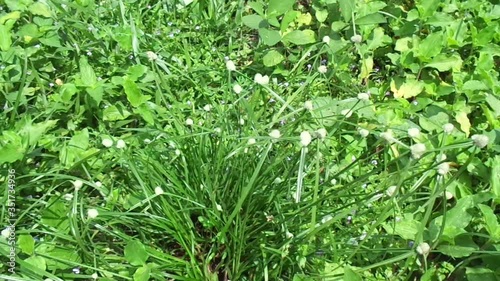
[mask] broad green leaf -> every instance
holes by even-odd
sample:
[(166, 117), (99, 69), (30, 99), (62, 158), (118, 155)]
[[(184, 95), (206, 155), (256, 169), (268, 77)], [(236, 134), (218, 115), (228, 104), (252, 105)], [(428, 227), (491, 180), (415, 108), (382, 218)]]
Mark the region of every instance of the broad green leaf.
[(253, 29), (266, 28), (270, 25), (260, 16), (258, 15), (246, 15), (248, 16), (244, 16), (242, 19), (243, 24)]
[(21, 129), (19, 133), (24, 139), (28, 141), (28, 145), (31, 146), (35, 145), (46, 132), (57, 124), (57, 120), (47, 120), (47, 121), (39, 123), (34, 123), (34, 124), (30, 121)]
[(123, 84), (124, 89), (127, 96), (127, 99), (133, 107), (137, 107), (143, 103), (151, 98), (149, 95), (142, 95), (141, 91), (135, 82), (129, 79), (125, 79), (125, 80)]
[(441, 2), (441, 0), (417, 0), (416, 3), (417, 8), (421, 18), (425, 19), (433, 15), (438, 9), (439, 5)]
[(62, 233), (69, 233), (69, 224), (68, 213), (69, 211), (66, 206), (63, 202), (59, 200), (53, 199), (46, 205), (47, 207), (43, 209), (41, 216), (41, 221), (44, 225), (52, 227), (59, 230)]
[(418, 51), (418, 55), (421, 59), (425, 61), (429, 61), (434, 57), (441, 53), (442, 48), (443, 36), (441, 33), (435, 32), (437, 33), (432, 33), (422, 40), (418, 46), (417, 51)]
[(24, 260), (24, 261), (34, 267), (45, 271), (47, 266), (46, 264), (46, 260), (43, 257), (39, 256), (31, 256)]
[(392, 39), (388, 36), (384, 34), (384, 29), (380, 27), (378, 27), (373, 30), (373, 34), (372, 38), (367, 41), (367, 49), (370, 50), (374, 50), (380, 47), (387, 45), (387, 44), (392, 42)]
[(34, 253), (34, 249), (35, 241), (33, 237), (31, 235), (27, 234), (20, 234), (17, 242), (18, 246), (21, 250), (22, 252), (26, 254), (31, 255)]
[(7, 143), (9, 144), (5, 144), (0, 147), (0, 164), (7, 163), (13, 163), (23, 158), (25, 151), (21, 145), (15, 145), (11, 143)]
[(495, 96), (496, 95), (491, 94), (487, 94), (485, 99), (488, 104), (494, 112), (495, 113), (495, 117), (500, 117), (500, 99)]
[(397, 87), (395, 80), (391, 80), (391, 90), (394, 94), (395, 99), (396, 98), (405, 98), (405, 99), (417, 96), (418, 95), (423, 91), (424, 87), (424, 83), (420, 81), (414, 80), (408, 80), (404, 82), (401, 86)]
[(262, 3), (260, 2), (249, 2), (246, 4), (261, 16), (264, 16), (264, 7)]
[(5, 0), (5, 4), (6, 4), (9, 10), (14, 11), (25, 11), (28, 7), (29, 5), (33, 3), (33, 0)]
[(146, 265), (141, 266), (143, 267), (138, 268), (135, 272), (133, 276), (133, 280), (136, 281), (149, 281), (151, 277), (151, 275), (150, 277), (151, 272), (150, 268)]
[(405, 52), (411, 49), (409, 47), (409, 43), (413, 42), (412, 41), (412, 38), (406, 37), (397, 40), (395, 46), (395, 50), (399, 52)]
[(126, 246), (124, 250), (124, 255), (126, 260), (132, 265), (136, 266), (140, 266), (145, 265), (145, 263), (149, 257), (149, 255), (146, 250), (145, 247), (140, 241), (136, 240), (131, 240)]
[(454, 258), (459, 258), (466, 257), (470, 256), (473, 252), (477, 250), (477, 247), (456, 245), (441, 245), (436, 249), (439, 251), (443, 254)]
[(148, 124), (153, 125), (155, 121), (155, 114), (154, 114), (152, 109), (148, 107), (146, 103), (143, 103), (138, 107), (134, 109), (134, 113), (141, 115), (141, 116)]
[(134, 65), (128, 68), (127, 71), (127, 75), (130, 80), (137, 81), (137, 79), (138, 79), (146, 73), (148, 68), (146, 66), (138, 64), (139, 65)]
[(275, 50), (270, 50), (270, 51), (266, 53), (266, 54), (263, 58), (263, 62), (266, 67), (270, 67), (276, 65), (280, 63), (284, 60), (284, 56), (279, 52)]
[(268, 16), (276, 17), (281, 15), (292, 9), (293, 6), (296, 1), (294, 0), (270, 0), (269, 3), (267, 11)]
[(456, 114), (455, 119), (460, 125), (461, 130), (465, 133), (467, 137), (469, 136), (470, 132), (471, 125), (470, 121), (467, 116), (467, 113), (462, 111)]
[(38, 15), (46, 17), (51, 17), (52, 15), (52, 13), (49, 7), (49, 6), (42, 2), (38, 1), (29, 6), (29, 11), (34, 15)]
[(347, 267), (344, 267), (344, 273), (343, 280), (346, 281), (361, 281), (363, 280), (361, 276), (357, 273), (352, 270), (349, 266), (345, 266)]
[(349, 0), (338, 0), (338, 1), (340, 8), (341, 13), (345, 21), (345, 22), (349, 22), (352, 18), (352, 16), (355, 6), (355, 1)]
[(47, 46), (54, 47), (62, 47), (59, 36), (55, 33), (48, 33), (43, 37), (39, 38), (39, 41), (43, 44)]
[(378, 13), (374, 13), (367, 15), (355, 20), (355, 23), (358, 25), (374, 25), (382, 23), (386, 23), (387, 20), (386, 19), (382, 14)]
[(85, 128), (84, 129), (80, 131), (75, 133), (75, 134), (71, 139), (68, 144), (73, 149), (79, 149), (84, 150), (88, 149), (89, 143), (89, 135), (88, 130), (89, 129)]
[(8, 20), (18, 21), (16, 20), (19, 19), (21, 15), (22, 14), (18, 11), (15, 11), (8, 13), (0, 17), (0, 25), (4, 25)]
[(498, 276), (495, 272), (488, 268), (482, 267), (474, 268), (470, 267), (466, 267), (466, 271), (465, 274), (467, 277), (466, 281), (497, 281), (499, 280), (497, 276)]
[(276, 44), (281, 41), (281, 36), (279, 32), (278, 31), (265, 28), (260, 28), (258, 32), (263, 43), (269, 46), (273, 46)]
[(80, 72), (81, 78), (83, 85), (88, 86), (92, 86), (96, 84), (97, 82), (97, 78), (93, 69), (88, 62), (87, 58), (85, 56), (81, 56), (79, 62)]
[[(477, 204), (479, 205), (477, 207), (481, 210), (485, 222), (485, 226), (487, 231), (492, 239), (496, 242), (500, 241), (500, 228), (499, 223), (497, 217), (494, 212), (489, 206), (481, 204)], [(496, 177), (500, 176), (497, 173)], [(495, 157), (499, 157), (498, 155)]]
[(449, 57), (443, 54), (441, 54), (437, 56), (428, 64), (424, 67), (428, 67), (435, 68), (441, 72), (453, 70), (454, 71), (460, 71), (463, 62), (459, 55), (455, 54)]
[(12, 44), (12, 39), (11, 37), (12, 35), (9, 28), (6, 26), (2, 24), (0, 24), (0, 50), (4, 51), (8, 51), (10, 48)]
[(308, 29), (306, 30), (295, 30), (291, 32), (286, 34), (283, 38), (283, 41), (286, 41), (292, 43), (296, 45), (304, 45), (316, 42), (315, 33), (314, 31)]
[(95, 87), (88, 87), (87, 86), (86, 91), (89, 95), (97, 104), (98, 105), (101, 103), (104, 92), (103, 86), (99, 85)]
[(488, 88), (484, 83), (484, 82), (477, 80), (467, 80), (463, 85), (462, 90), (465, 91), (473, 91), (484, 90), (488, 90)]
[(421, 224), (417, 221), (413, 219), (409, 218), (405, 218), (395, 223), (388, 223), (383, 225), (384, 228), (388, 233), (397, 235), (406, 240), (414, 240), (417, 234), (421, 227)]
[(374, 62), (373, 63), (373, 58), (372, 56), (368, 56), (362, 60), (360, 76), (360, 79), (364, 79), (370, 76), (370, 75), (373, 70)]
[(318, 22), (323, 23), (328, 17), (328, 10), (324, 9), (318, 9), (315, 15)]
[(300, 26), (305, 25), (307, 26), (311, 24), (313, 19), (310, 13), (299, 13), (297, 18), (296, 21), (297, 25)]
[(70, 102), (73, 96), (73, 95), (77, 93), (77, 88), (74, 84), (70, 83), (68, 83), (61, 86), (60, 89), (61, 100), (65, 102)]
[(300, 12), (292, 10), (290, 11), (288, 11), (283, 17), (281, 21), (281, 25), (280, 30), (284, 33), (292, 22), (299, 16)]
[(123, 120), (130, 116), (132, 114), (120, 105), (116, 106), (115, 105), (111, 105), (103, 110), (103, 120), (106, 121), (114, 121)]
[[(48, 270), (58, 270), (56, 269), (64, 270), (74, 268), (74, 264), (82, 263), (79, 253), (73, 248), (64, 248), (55, 248), (49, 252), (44, 254), (46, 260)], [(64, 262), (59, 262), (60, 259)]]
[(492, 192), (495, 196), (494, 200), (497, 204), (500, 203), (500, 156), (496, 155), (492, 160), (491, 173), (491, 178), (490, 183)]

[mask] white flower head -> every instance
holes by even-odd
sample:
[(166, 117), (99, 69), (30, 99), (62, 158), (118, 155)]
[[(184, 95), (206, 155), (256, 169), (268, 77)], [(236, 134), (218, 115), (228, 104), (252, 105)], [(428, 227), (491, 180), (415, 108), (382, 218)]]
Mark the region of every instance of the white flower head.
[(324, 74), (328, 71), (327, 67), (324, 65), (320, 65), (322, 66), (319, 66), (317, 70), (318, 70), (319, 73)]
[(254, 81), (258, 84), (262, 85), (266, 85), (269, 84), (269, 77), (266, 75), (264, 75), (264, 76), (259, 73), (257, 73), (254, 78)]
[(483, 148), (487, 146), (489, 142), (489, 140), (488, 136), (481, 134), (476, 134), (470, 137), (472, 138), (473, 144), (479, 148)]
[(125, 141), (124, 141), (120, 139), (121, 140), (118, 140), (116, 144), (116, 148), (121, 149), (125, 148), (126, 146), (126, 145)]
[(98, 210), (94, 209), (88, 209), (87, 211), (87, 215), (89, 219), (93, 219), (97, 217), (99, 214)]
[(387, 188), (386, 193), (387, 196), (392, 197), (395, 193), (397, 189), (397, 186), (391, 186)]
[(1, 236), (3, 236), (5, 238), (9, 238), (9, 237), (11, 233), (11, 228), (9, 227), (6, 228), (1, 231)]
[(91, 275), (92, 279), (96, 280), (94, 279), (98, 279), (98, 274), (97, 273), (94, 273)]
[(327, 130), (325, 128), (321, 128), (317, 130), (316, 133), (318, 137), (322, 140), (324, 140), (326, 138), (327, 134)]
[(311, 143), (312, 139), (311, 134), (307, 131), (303, 131), (300, 135), (300, 142), (303, 147), (306, 147)]
[(112, 146), (113, 146), (113, 141), (110, 139), (107, 138), (102, 140), (102, 145), (108, 148)]
[(392, 130), (388, 129), (390, 130), (387, 130), (387, 131), (380, 134), (380, 137), (386, 140), (387, 142), (392, 143), (396, 141), (396, 139), (394, 138)]
[(447, 134), (451, 134), (454, 129), (454, 125), (450, 123), (446, 123), (448, 124), (444, 124), (442, 128), (443, 128), (443, 131)]
[(245, 120), (242, 118), (239, 119), (239, 124), (243, 126), (245, 124)]
[(313, 109), (313, 105), (312, 101), (309, 100), (304, 103), (304, 108), (307, 110), (312, 111)]
[(155, 194), (156, 195), (162, 195), (164, 193), (163, 189), (159, 186), (157, 186), (157, 188), (156, 186), (154, 190)]
[(361, 35), (357, 34), (353, 35), (350, 39), (353, 43), (360, 43), (362, 42), (362, 38)]
[(418, 245), (416, 249), (417, 253), (421, 255), (425, 255), (425, 256), (429, 254), (430, 250), (430, 245), (428, 243), (424, 242)]
[(68, 201), (71, 201), (73, 198), (74, 197), (73, 194), (69, 193), (68, 193), (66, 194), (65, 194), (61, 197), (64, 197), (62, 198)]
[(322, 39), (322, 43), (323, 42), (327, 44), (329, 44), (331, 40), (332, 39), (328, 36), (324, 36)]
[(93, 184), (95, 184), (95, 186), (99, 188), (102, 187), (102, 183), (99, 181), (97, 181)]
[(151, 51), (147, 51), (146, 54), (148, 58), (148, 60), (153, 61), (157, 59), (158, 58), (157, 54)]
[(366, 93), (362, 92), (364, 93), (359, 93), (357, 96), (358, 99), (361, 100), (369, 100), (370, 96), (368, 93)]
[(229, 60), (226, 63), (226, 68), (230, 71), (235, 71), (236, 69), (236, 67), (233, 61)]
[(256, 143), (256, 139), (254, 138), (249, 138), (247, 143), (248, 145), (252, 145)]
[(440, 164), (439, 164), (437, 168), (437, 170), (438, 174), (443, 176), (450, 172), (450, 166), (448, 162), (444, 162)]
[(233, 91), (237, 94), (240, 94), (241, 93), (243, 89), (242, 88), (239, 84), (235, 84), (233, 87)]
[(185, 122), (187, 126), (193, 126), (194, 122), (191, 118), (187, 118)]
[(211, 111), (212, 107), (210, 104), (208, 104), (204, 106), (203, 109), (208, 112)]
[(220, 134), (222, 131), (223, 130), (219, 127), (218, 127), (214, 129), (214, 132), (218, 134)]
[(83, 185), (83, 182), (80, 180), (75, 180), (73, 183), (73, 185), (76, 191), (77, 189), (77, 191), (80, 190)]
[(270, 137), (274, 139), (279, 139), (281, 136), (281, 134), (279, 130), (275, 129), (273, 129), (269, 134)]
[(369, 131), (366, 129), (361, 128), (361, 129), (358, 130), (359, 134), (364, 138), (368, 136), (369, 135)]
[(414, 159), (418, 159), (426, 152), (426, 148), (425, 144), (421, 143), (418, 143), (411, 146), (410, 149), (412, 156)]
[(409, 137), (413, 138), (417, 138), (420, 134), (420, 130), (417, 128), (411, 128), (407, 130)]

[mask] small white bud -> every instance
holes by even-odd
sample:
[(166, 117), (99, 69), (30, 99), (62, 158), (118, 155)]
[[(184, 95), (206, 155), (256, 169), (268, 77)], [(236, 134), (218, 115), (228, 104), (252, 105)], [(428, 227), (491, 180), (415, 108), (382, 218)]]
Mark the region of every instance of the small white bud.
[(254, 78), (254, 81), (258, 84), (262, 85), (266, 85), (269, 84), (269, 77), (266, 75), (264, 75), (264, 76), (259, 73), (257, 73)]
[(416, 249), (417, 253), (421, 255), (425, 255), (429, 254), (430, 250), (430, 245), (428, 243), (424, 242), (420, 244), (419, 244)]
[(269, 133), (269, 136), (274, 139), (279, 139), (281, 136), (281, 134), (279, 130), (275, 129), (273, 130)]
[(248, 139), (248, 140), (247, 144), (250, 145), (252, 145), (256, 143), (256, 139), (252, 138)]
[(390, 130), (387, 130), (387, 131), (380, 134), (380, 137), (386, 140), (387, 142), (392, 143), (396, 141), (396, 139), (394, 138), (392, 130), (388, 129)]
[(126, 147), (126, 143), (122, 140), (120, 140), (122, 139), (118, 140), (116, 146), (118, 149), (122, 149)]
[(312, 138), (309, 132), (307, 131), (303, 131), (300, 135), (300, 142), (303, 147), (305, 147), (309, 145), (312, 139)]
[(350, 39), (353, 43), (360, 43), (362, 42), (362, 38), (361, 35), (357, 34), (353, 35)]
[(450, 191), (445, 191), (445, 196), (447, 200), (450, 200), (454, 197), (453, 193), (449, 192)]
[(472, 136), (471, 137), (471, 138), (475, 146), (476, 146), (479, 148), (483, 148), (487, 146), (489, 142), (489, 138), (485, 135), (480, 134), (476, 134)]
[(102, 145), (108, 148), (112, 146), (113, 146), (113, 141), (110, 139), (103, 139), (102, 141)]
[(77, 191), (80, 190), (83, 185), (83, 182), (80, 180), (75, 180), (73, 183), (73, 185), (76, 191), (77, 189)]
[(369, 131), (365, 129), (362, 128), (358, 130), (359, 134), (364, 138), (368, 136), (369, 135)]
[(351, 117), (353, 113), (354, 112), (350, 109), (345, 109), (341, 111), (341, 114), (345, 116), (347, 118)]
[(387, 188), (386, 192), (387, 196), (392, 197), (395, 193), (397, 189), (397, 186), (391, 186)]
[(454, 129), (454, 125), (450, 123), (446, 123), (448, 124), (444, 124), (442, 128), (443, 128), (443, 131), (447, 134), (451, 134), (451, 133)]
[(410, 147), (411, 153), (413, 158), (415, 159), (419, 159), (426, 151), (426, 147), (424, 144), (420, 143), (416, 144), (415, 144)]
[(417, 128), (410, 128), (409, 130), (408, 128), (408, 133), (409, 137), (413, 138), (417, 138), (420, 134), (420, 130)]
[(326, 138), (327, 134), (327, 130), (325, 128), (321, 128), (317, 130), (316, 133), (318, 137), (322, 140), (324, 140)]
[(241, 93), (243, 89), (242, 88), (239, 84), (235, 84), (233, 87), (233, 91), (237, 94), (240, 94)]
[(158, 57), (156, 53), (155, 55), (155, 53), (151, 51), (147, 51), (146, 54), (148, 58), (148, 60), (153, 61), (157, 59)]
[(164, 193), (163, 189), (159, 186), (158, 186), (156, 187), (155, 187), (154, 191), (156, 195), (160, 195), (164, 194)]
[(208, 112), (211, 111), (212, 106), (209, 104), (208, 104), (204, 106), (203, 109)]
[(222, 212), (223, 209), (222, 209), (221, 205), (217, 204), (216, 205), (216, 209), (221, 212)]
[(87, 215), (89, 219), (93, 219), (97, 217), (99, 214), (97, 210), (95, 209), (88, 209), (87, 214)]
[(313, 109), (313, 105), (312, 101), (309, 101), (309, 100), (304, 103), (304, 108), (307, 110), (312, 111)]
[(185, 122), (187, 126), (191, 126), (195, 123), (194, 122), (191, 118), (187, 118)]
[(233, 61), (229, 60), (226, 63), (226, 68), (230, 71), (235, 71), (236, 69), (236, 67)]
[(329, 44), (329, 43), (331, 39), (329, 36), (324, 36), (322, 40), (322, 42), (323, 42), (327, 44)]
[(322, 66), (319, 66), (317, 70), (318, 70), (319, 73), (324, 74), (328, 71), (327, 67), (324, 65), (320, 65)]
[(443, 175), (443, 176), (450, 172), (450, 166), (448, 162), (444, 162), (440, 164), (439, 164), (437, 168), (437, 171), (439, 175)]
[(65, 194), (61, 197), (64, 197), (62, 198), (68, 201), (71, 201), (73, 198), (74, 197), (73, 194), (69, 193), (67, 194)]

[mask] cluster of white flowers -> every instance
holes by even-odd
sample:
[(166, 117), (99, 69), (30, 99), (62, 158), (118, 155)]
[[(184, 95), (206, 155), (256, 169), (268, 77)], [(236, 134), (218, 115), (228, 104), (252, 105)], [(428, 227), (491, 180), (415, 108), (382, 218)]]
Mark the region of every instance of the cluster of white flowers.
[(327, 73), (328, 70), (326, 66), (324, 65), (320, 65), (322, 66), (319, 66), (317, 70), (318, 70), (319, 73), (323, 74)]
[[(113, 140), (106, 138), (105, 137), (102, 141), (102, 145), (107, 148), (108, 148), (112, 147), (114, 143)], [(126, 142), (120, 139), (119, 139), (116, 144), (116, 148), (121, 149), (125, 148), (126, 146)]]
[(265, 75), (264, 76), (262, 75), (263, 74), (257, 73), (254, 78), (254, 80), (257, 84), (264, 85), (270, 84), (269, 83), (269, 76)]

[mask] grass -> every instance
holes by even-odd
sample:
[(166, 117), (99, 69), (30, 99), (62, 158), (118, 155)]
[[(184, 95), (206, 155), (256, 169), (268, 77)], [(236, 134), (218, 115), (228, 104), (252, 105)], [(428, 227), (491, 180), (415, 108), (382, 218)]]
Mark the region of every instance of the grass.
[(276, 1), (129, 1), (52, 0), (44, 2), (6, 0), (0, 4), (0, 104), (5, 104), (0, 125), (1, 202), (0, 271), (1, 280), (479, 280), (498, 280), (500, 273), (498, 206), (500, 196), (499, 107), (497, 60), (498, 4), (493, 1), (450, 1), (446, 6), (438, 1)]

